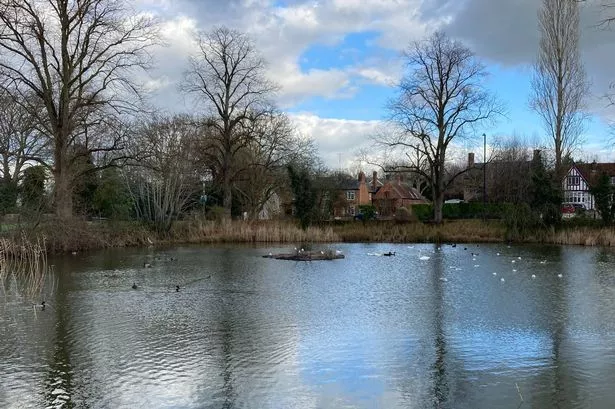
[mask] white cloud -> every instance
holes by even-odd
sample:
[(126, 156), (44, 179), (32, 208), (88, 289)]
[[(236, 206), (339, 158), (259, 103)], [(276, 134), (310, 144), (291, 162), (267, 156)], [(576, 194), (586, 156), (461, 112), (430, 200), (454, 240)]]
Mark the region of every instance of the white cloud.
[(313, 139), (318, 147), (321, 157), (326, 165), (331, 168), (347, 168), (352, 166), (359, 157), (360, 151), (377, 149), (372, 139), (383, 125), (382, 121), (373, 120), (369, 121), (328, 118), (323, 118), (310, 113), (290, 114), (291, 119), (300, 133)]
[(162, 33), (169, 45), (168, 49), (158, 52), (161, 68), (155, 73), (171, 79), (169, 86), (176, 83), (184, 69), (186, 60), (194, 46), (189, 35), (197, 29), (209, 29), (214, 25), (225, 25), (249, 33), (255, 40), (259, 49), (269, 63), (269, 75), (282, 86), (278, 97), (283, 106), (290, 107), (310, 97), (347, 98), (354, 94), (358, 81), (387, 86), (397, 76), (391, 73), (389, 60), (377, 59), (367, 64), (363, 61), (354, 61), (348, 65), (327, 67), (302, 72), (300, 65), (301, 55), (310, 47), (317, 44), (333, 46), (340, 43), (347, 34), (369, 31), (382, 34), (377, 41), (379, 45), (396, 50), (402, 48), (411, 40), (440, 25), (440, 18), (421, 21), (421, 7), (427, 0), (362, 0), (298, 1), (284, 7), (277, 6), (272, 0), (237, 0), (224, 3), (212, 0), (137, 0), (142, 7), (151, 6), (164, 20)]

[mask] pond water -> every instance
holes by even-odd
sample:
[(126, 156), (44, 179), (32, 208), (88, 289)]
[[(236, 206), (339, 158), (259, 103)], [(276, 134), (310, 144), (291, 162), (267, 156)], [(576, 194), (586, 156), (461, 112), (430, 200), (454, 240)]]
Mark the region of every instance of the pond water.
[[(344, 260), (312, 262), (277, 261), (260, 256), (290, 248), (192, 247), (118, 250), (65, 256), (54, 260), (55, 284), (45, 290), (46, 309), (35, 311), (30, 300), (20, 297), (9, 282), (0, 296), (0, 407), (5, 408), (550, 408), (615, 408), (615, 253), (605, 249), (492, 245), (435, 245), (335, 244), (346, 256)], [(396, 256), (378, 256), (392, 250)]]

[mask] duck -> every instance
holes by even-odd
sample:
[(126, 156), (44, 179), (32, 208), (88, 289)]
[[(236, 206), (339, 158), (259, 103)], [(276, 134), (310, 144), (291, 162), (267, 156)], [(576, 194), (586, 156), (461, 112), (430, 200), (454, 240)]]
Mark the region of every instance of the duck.
[(40, 308), (43, 312), (44, 311), (46, 306), (46, 302), (44, 301), (42, 301), (41, 304), (34, 304), (33, 306), (36, 310), (36, 308)]
[(150, 263), (144, 262), (143, 265), (144, 268), (151, 268), (152, 266)]
[(178, 292), (180, 291), (180, 286), (178, 285), (176, 285), (175, 291)]
[(133, 282), (132, 289), (137, 289), (138, 288), (135, 282)]
[(532, 274), (531, 278), (534, 279), (536, 278), (536, 275), (534, 274)]
[(387, 253), (383, 253), (383, 256), (395, 256), (395, 252), (390, 252), (390, 251)]

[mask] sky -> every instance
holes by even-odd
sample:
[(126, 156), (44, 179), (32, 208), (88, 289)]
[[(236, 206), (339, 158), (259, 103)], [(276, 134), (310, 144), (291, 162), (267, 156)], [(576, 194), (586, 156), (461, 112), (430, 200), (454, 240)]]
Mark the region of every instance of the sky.
[[(140, 8), (154, 14), (160, 20), (165, 46), (155, 49), (156, 67), (148, 72), (147, 88), (152, 91), (152, 103), (160, 109), (175, 112), (198, 112), (199, 107), (191, 97), (182, 95), (178, 90), (189, 56), (195, 53), (194, 33), (223, 25), (249, 34), (268, 64), (268, 75), (281, 86), (275, 97), (279, 107), (289, 114), (299, 132), (314, 139), (324, 163), (332, 168), (362, 168), (369, 172), (369, 165), (356, 165), (359, 152), (374, 149), (373, 136), (378, 133), (387, 114), (386, 104), (395, 94), (395, 87), (404, 73), (402, 53), (412, 41), (419, 40), (439, 29), (468, 46), (485, 65), (489, 75), (485, 85), (506, 107), (507, 115), (485, 129), (477, 131), (477, 138), (465, 141), (457, 147), (462, 154), (474, 151), (480, 161), (482, 149), (482, 133), (486, 133), (489, 146), (495, 140), (517, 135), (537, 146), (545, 145), (544, 132), (539, 117), (529, 109), (531, 68), (537, 54), (539, 37), (537, 17), (540, 0), (135, 0)], [(581, 54), (591, 85), (591, 93), (586, 102), (589, 116), (584, 134), (585, 144), (575, 158), (584, 160), (615, 161), (612, 151), (610, 123), (615, 119), (615, 109), (609, 106), (605, 96), (615, 78), (615, 30), (597, 25), (609, 12), (600, 6), (603, 0), (586, 0), (581, 9)]]

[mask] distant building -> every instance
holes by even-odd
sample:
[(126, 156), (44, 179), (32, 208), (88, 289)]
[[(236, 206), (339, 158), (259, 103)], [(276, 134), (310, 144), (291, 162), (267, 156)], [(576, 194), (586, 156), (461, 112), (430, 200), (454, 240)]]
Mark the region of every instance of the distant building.
[(573, 164), (563, 178), (562, 182), (564, 197), (564, 202), (583, 205), (586, 210), (595, 210), (595, 200), (593, 196), (590, 192), (590, 188), (594, 186), (602, 174), (606, 174), (611, 179), (611, 184), (615, 184), (615, 163), (601, 163), (591, 162), (593, 163)]
[(517, 159), (498, 159), (488, 162), (485, 169), (485, 163), (474, 163), (474, 153), (468, 153), (467, 171), (461, 178), (463, 186), (463, 199), (467, 202), (483, 200), (483, 193), (486, 189), (486, 201), (504, 203), (516, 203), (526, 201), (530, 187), (531, 181), (532, 162), (540, 160), (540, 150), (534, 150), (532, 157), (524, 155)]
[(376, 208), (379, 215), (383, 217), (390, 217), (395, 215), (395, 211), (400, 207), (408, 207), (417, 204), (426, 204), (430, 203), (426, 198), (421, 195), (419, 191), (408, 182), (404, 181), (401, 175), (397, 174), (393, 180), (386, 180), (372, 195), (372, 203)]

